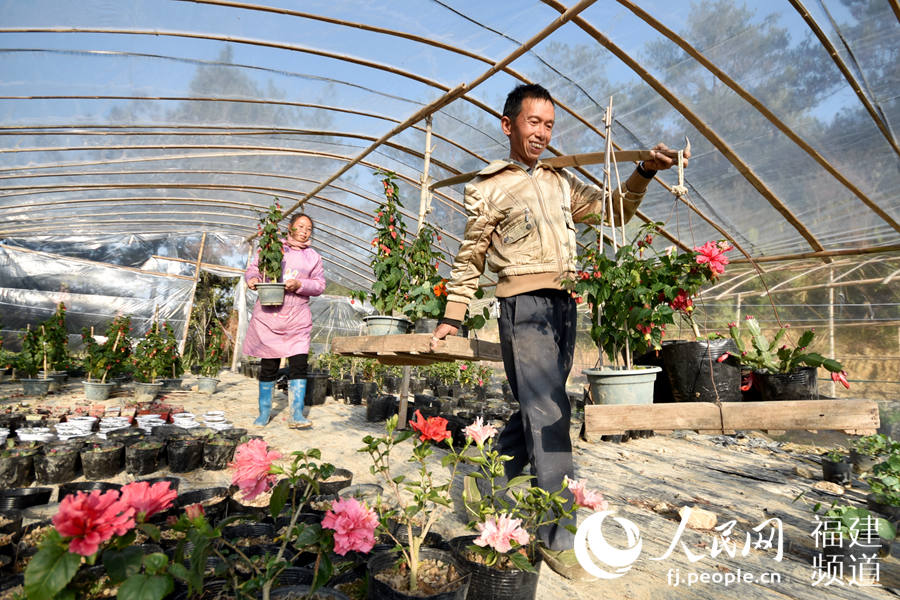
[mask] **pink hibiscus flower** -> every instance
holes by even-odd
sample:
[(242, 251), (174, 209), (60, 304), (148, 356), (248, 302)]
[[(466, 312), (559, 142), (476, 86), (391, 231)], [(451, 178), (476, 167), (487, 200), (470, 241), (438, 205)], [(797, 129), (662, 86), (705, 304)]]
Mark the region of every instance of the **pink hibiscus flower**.
[(99, 550), (99, 546), (114, 535), (123, 535), (135, 527), (134, 508), (119, 500), (119, 492), (112, 489), (101, 494), (100, 490), (94, 490), (89, 494), (82, 492), (66, 496), (60, 504), (58, 513), (53, 518), (54, 526), (61, 536), (71, 538), (68, 551), (85, 556), (92, 556)]
[(322, 521), (322, 527), (334, 530), (334, 549), (337, 554), (343, 556), (349, 551), (369, 552), (375, 544), (374, 531), (378, 523), (377, 515), (363, 503), (354, 498), (347, 498), (333, 501), (331, 509), (327, 512)]
[(472, 424), (466, 427), (464, 431), (466, 436), (473, 440), (479, 446), (483, 445), (484, 441), (492, 437), (497, 434), (497, 430), (492, 425), (483, 423), (482, 417), (478, 417)]
[(521, 519), (513, 519), (505, 512), (496, 517), (487, 517), (483, 523), (477, 524), (477, 528), (481, 533), (479, 537), (474, 540), (475, 544), (483, 547), (489, 546), (499, 552), (504, 553), (512, 549), (511, 540), (515, 541), (520, 545), (528, 544), (530, 536), (521, 526)]
[(151, 516), (171, 507), (173, 501), (177, 496), (177, 492), (171, 488), (168, 481), (159, 482), (152, 485), (147, 481), (130, 483), (121, 488), (121, 501), (134, 509), (137, 522), (143, 522)]
[(708, 241), (703, 246), (692, 248), (700, 254), (696, 258), (696, 263), (701, 264), (708, 263), (714, 275), (724, 273), (725, 269), (725, 265), (729, 264), (729, 259), (723, 254), (733, 248), (728, 243), (719, 243), (712, 241)]
[(579, 480), (571, 480), (566, 477), (568, 489), (574, 494), (576, 505), (596, 511), (603, 511), (608, 509), (608, 504), (600, 493), (586, 488), (585, 483)]
[(245, 500), (252, 500), (272, 487), (277, 479), (275, 475), (269, 472), (271, 465), (277, 460), (281, 458), (282, 454), (276, 451), (268, 451), (267, 443), (263, 440), (253, 439), (237, 447), (235, 453), (233, 462), (229, 466), (235, 470), (232, 476), (232, 484), (237, 486), (241, 491)]

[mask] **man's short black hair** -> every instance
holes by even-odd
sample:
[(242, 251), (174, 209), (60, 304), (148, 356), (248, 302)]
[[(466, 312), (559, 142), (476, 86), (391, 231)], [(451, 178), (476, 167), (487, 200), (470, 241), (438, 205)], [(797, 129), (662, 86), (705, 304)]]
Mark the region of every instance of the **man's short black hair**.
[(521, 84), (512, 90), (507, 97), (502, 114), (514, 120), (521, 111), (523, 101), (527, 98), (532, 98), (545, 100), (553, 104), (553, 100), (550, 94), (545, 88), (538, 84)]

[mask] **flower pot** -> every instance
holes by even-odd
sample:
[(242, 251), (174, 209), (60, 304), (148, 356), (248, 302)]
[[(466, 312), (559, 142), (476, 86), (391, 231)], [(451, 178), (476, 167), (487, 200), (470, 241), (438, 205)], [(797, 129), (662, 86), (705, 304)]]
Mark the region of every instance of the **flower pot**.
[(852, 476), (852, 464), (844, 461), (836, 462), (823, 458), (821, 463), (823, 475), (823, 479), (827, 481), (842, 485), (850, 484)]
[(180, 390), (183, 382), (183, 378), (164, 378), (160, 380), (162, 384), (162, 391), (171, 391)]
[(161, 382), (155, 382), (151, 383), (143, 382), (133, 382), (133, 393), (136, 401), (141, 402), (152, 402), (162, 389), (163, 383)]
[(226, 468), (228, 463), (232, 460), (238, 441), (226, 438), (216, 438), (206, 442), (203, 447), (203, 468), (207, 470), (222, 470)]
[(224, 487), (210, 487), (183, 493), (176, 498), (171, 509), (166, 513), (179, 517), (187, 506), (195, 504), (200, 504), (203, 508), (206, 516), (210, 523), (214, 524), (224, 516), (228, 504), (229, 496), (228, 489)]
[(367, 335), (373, 336), (386, 335), (405, 334), (409, 332), (412, 327), (411, 321), (404, 317), (397, 317), (381, 315), (370, 315), (362, 318), (367, 328)]
[(631, 370), (606, 368), (602, 369), (587, 369), (581, 372), (587, 376), (594, 404), (652, 404), (655, 377), (662, 370), (658, 367), (636, 367)]
[(219, 379), (214, 378), (210, 377), (201, 377), (197, 379), (198, 385), (198, 391), (202, 393), (211, 394), (215, 392), (217, 384), (219, 383)]
[(54, 381), (51, 379), (19, 379), (23, 387), (23, 392), (25, 396), (44, 396), (49, 393), (51, 383)]
[(414, 333), (432, 333), (436, 328), (438, 324), (438, 319), (434, 318), (421, 318), (414, 322)]
[(306, 402), (310, 406), (322, 405), (326, 402), (328, 375), (320, 373), (309, 373), (307, 376)]
[(363, 388), (362, 383), (345, 382), (343, 385), (344, 392), (344, 396), (349, 404), (354, 405), (362, 405), (362, 396)]
[(233, 541), (237, 545), (248, 545), (247, 541), (254, 543), (253, 538), (264, 538), (271, 541), (275, 536), (275, 529), (273, 525), (265, 523), (246, 523), (235, 525), (227, 526), (222, 529), (222, 538)]
[(154, 441), (150, 441), (146, 440), (127, 446), (125, 450), (125, 464), (126, 472), (133, 475), (146, 475), (154, 472), (159, 469), (160, 459), (164, 450), (164, 442), (160, 440)]
[(673, 341), (663, 345), (662, 353), (665, 370), (669, 380), (673, 397), (676, 402), (714, 402), (718, 399), (723, 402), (741, 402), (741, 381), (739, 360), (730, 357), (722, 362), (717, 361), (725, 352), (730, 352), (733, 356), (738, 354), (737, 347), (732, 339), (717, 339), (700, 341)]
[(23, 455), (16, 452), (11, 452), (9, 456), (4, 457), (0, 457), (0, 489), (23, 487), (30, 485), (34, 477), (34, 471), (33, 454)]
[(57, 501), (61, 502), (66, 496), (80, 492), (90, 493), (95, 490), (100, 490), (102, 492), (121, 489), (121, 484), (99, 481), (90, 481), (88, 482), (76, 482), (66, 483), (59, 486)]
[(34, 457), (35, 480), (41, 484), (57, 484), (72, 481), (76, 476), (79, 457), (79, 449), (76, 445), (68, 447), (45, 448), (43, 452)]
[(359, 396), (362, 401), (368, 402), (370, 399), (378, 396), (378, 384), (374, 381), (364, 381), (355, 385), (359, 386)]
[(759, 385), (762, 401), (802, 400), (813, 399), (818, 399), (816, 368), (810, 367), (803, 367), (790, 373), (771, 373), (764, 371), (754, 371), (754, 381)]
[(111, 382), (109, 383), (102, 383), (98, 381), (82, 381), (84, 388), (84, 392), (86, 400), (91, 401), (103, 401), (107, 400), (112, 390), (116, 384)]
[(194, 438), (176, 438), (168, 440), (167, 451), (167, 459), (170, 471), (174, 473), (180, 473), (192, 471), (198, 468), (202, 465), (203, 457), (203, 440)]
[[(420, 560), (434, 560), (447, 566), (452, 565), (456, 571), (457, 576), (448, 581), (448, 589), (437, 590), (412, 594), (402, 592), (394, 589), (377, 576), (381, 573), (393, 569), (397, 559), (397, 554), (389, 551), (376, 553), (368, 560), (367, 567), (368, 593), (370, 598), (377, 598), (381, 600), (408, 600), (426, 598), (437, 600), (465, 600), (469, 586), (469, 575), (465, 574), (456, 558), (448, 551), (426, 548), (421, 548), (420, 553)], [(445, 574), (449, 574), (450, 568), (444, 568)]]
[(239, 441), (248, 433), (246, 429), (242, 428), (233, 428), (219, 432), (219, 436), (229, 439)]
[(124, 445), (118, 441), (107, 445), (83, 449), (80, 454), (85, 479), (96, 480), (102, 480), (112, 478), (124, 468)]
[(865, 473), (871, 473), (873, 466), (883, 461), (883, 457), (879, 456), (875, 456), (875, 457), (860, 453), (854, 449), (851, 449), (849, 458), (851, 463), (853, 466), (853, 472), (858, 474)]
[(336, 468), (331, 476), (328, 480), (319, 482), (319, 495), (330, 495), (337, 494), (340, 490), (349, 486), (352, 482), (353, 474), (350, 470), (342, 468)]
[(366, 420), (369, 422), (382, 422), (391, 415), (394, 400), (394, 396), (390, 395), (384, 395), (368, 400), (366, 406)]
[(376, 505), (377, 498), (383, 494), (383, 487), (377, 484), (363, 483), (348, 486), (340, 489), (337, 493), (340, 498), (353, 498), (366, 502), (368, 506), (372, 507)]
[(172, 490), (178, 491), (181, 482), (181, 478), (175, 477), (155, 477), (151, 478), (143, 478), (137, 481), (147, 482), (151, 485), (164, 481), (169, 483)]
[(30, 488), (16, 488), (0, 490), (0, 510), (6, 510), (15, 509), (20, 510), (31, 507), (47, 504), (53, 491), (53, 488), (45, 487), (34, 487)]
[(277, 306), (283, 304), (285, 292), (284, 283), (279, 283), (256, 283), (256, 289), (260, 304), (264, 306)]
[[(469, 589), (466, 600), (533, 600), (536, 594), (539, 578), (539, 572), (533, 573), (512, 568), (508, 569), (501, 569), (487, 566), (481, 563), (468, 559), (466, 547), (472, 544), (477, 536), (472, 535), (453, 538), (449, 543), (451, 551), (470, 574)], [(536, 561), (542, 560), (539, 553)], [(541, 564), (537, 564), (538, 572)]]

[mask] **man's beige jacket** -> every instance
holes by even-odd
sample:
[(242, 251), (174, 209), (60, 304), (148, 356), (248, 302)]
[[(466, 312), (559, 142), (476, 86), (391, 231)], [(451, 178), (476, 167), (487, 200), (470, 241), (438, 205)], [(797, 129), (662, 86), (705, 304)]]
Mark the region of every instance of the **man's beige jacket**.
[[(448, 301), (443, 318), (462, 321), (485, 267), (498, 274), (497, 297), (506, 297), (540, 289), (564, 289), (563, 280), (575, 278), (576, 222), (599, 223), (599, 215), (610, 213), (603, 209), (603, 193), (598, 187), (586, 184), (566, 171), (536, 163), (530, 174), (519, 164), (506, 159), (490, 162), (465, 188), (465, 206), (468, 217), (463, 241), (455, 260), (447, 287)], [(649, 181), (635, 172), (626, 182), (621, 204), (625, 222), (633, 216), (643, 197)], [(621, 224), (619, 192), (614, 190), (612, 206), (616, 224)]]

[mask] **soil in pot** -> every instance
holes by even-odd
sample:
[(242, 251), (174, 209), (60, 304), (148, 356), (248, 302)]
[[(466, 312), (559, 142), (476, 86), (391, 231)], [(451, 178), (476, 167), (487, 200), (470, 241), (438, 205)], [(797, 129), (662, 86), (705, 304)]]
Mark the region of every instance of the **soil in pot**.
[(842, 485), (850, 484), (852, 477), (852, 465), (846, 461), (836, 462), (823, 458), (822, 465), (823, 479), (827, 481)]
[(408, 568), (404, 565), (396, 567), (397, 555), (392, 552), (384, 552), (373, 555), (368, 561), (368, 588), (370, 597), (388, 600), (404, 600), (412, 598), (431, 598), (437, 600), (465, 600), (470, 582), (468, 576), (463, 572), (457, 561), (450, 552), (423, 547), (420, 551), (420, 563), (418, 575), (419, 589), (411, 593), (408, 587), (409, 581)]
[(159, 469), (161, 455), (165, 444), (160, 440), (150, 440), (144, 439), (128, 446), (125, 451), (125, 464), (126, 472), (133, 475), (144, 475), (155, 472)]
[(224, 470), (233, 457), (237, 443), (238, 441), (226, 438), (215, 438), (205, 442), (203, 449), (203, 468), (207, 470)]
[(85, 447), (80, 453), (83, 471), (85, 479), (100, 480), (112, 478), (124, 468), (124, 445), (118, 441), (105, 444)]
[(167, 459), (170, 471), (174, 473), (180, 473), (192, 471), (200, 467), (203, 461), (203, 449), (204, 443), (202, 439), (188, 438), (181, 439), (169, 439), (167, 446)]
[[(306, 585), (292, 585), (274, 588), (270, 592), (270, 598), (277, 598), (280, 600), (305, 600), (309, 599), (310, 586)], [(351, 600), (348, 596), (337, 590), (328, 587), (324, 587), (317, 590), (311, 600)]]
[(76, 477), (79, 457), (79, 448), (75, 446), (62, 446), (54, 447), (45, 447), (44, 452), (35, 456), (34, 463), (36, 482), (43, 484), (57, 484), (71, 481)]

